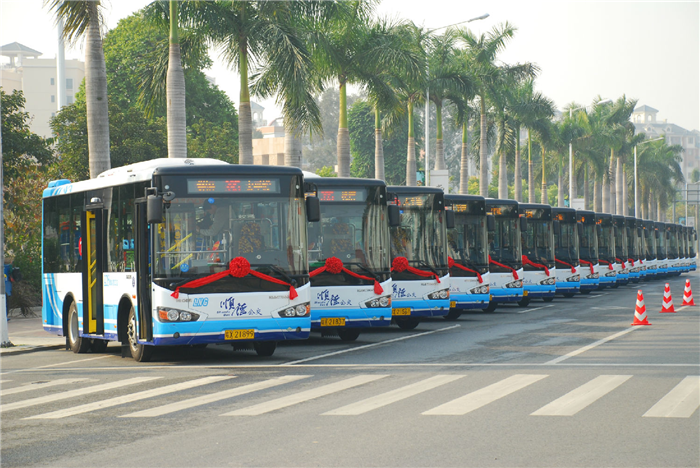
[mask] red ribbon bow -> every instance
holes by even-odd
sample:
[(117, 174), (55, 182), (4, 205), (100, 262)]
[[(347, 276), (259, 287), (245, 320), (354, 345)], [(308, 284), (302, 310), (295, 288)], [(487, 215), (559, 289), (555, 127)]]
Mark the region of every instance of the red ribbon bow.
[(216, 281), (229, 275), (238, 278), (242, 278), (250, 274), (258, 278), (277, 284), (289, 286), (289, 298), (292, 300), (299, 296), (293, 286), (286, 282), (251, 269), (250, 264), (244, 257), (236, 257), (230, 261), (229, 268), (230, 269), (191, 281), (177, 287), (171, 296), (177, 299), (181, 288), (197, 288)]
[(532, 262), (526, 255), (522, 255), (522, 262), (525, 266), (525, 264), (536, 267), (537, 268), (542, 268), (544, 269), (547, 276), (550, 276), (550, 272), (547, 266), (545, 265)]
[(392, 265), (391, 272), (395, 271), (399, 273), (405, 271), (409, 271), (409, 272), (422, 277), (427, 277), (434, 276), (438, 283), (440, 283), (440, 279), (438, 275), (433, 272), (426, 271), (415, 268), (410, 266), (406, 257), (397, 257), (392, 261)]
[(591, 274), (594, 274), (594, 268), (592, 262), (587, 261), (582, 259), (580, 259), (580, 263), (589, 265), (590, 267)]
[(609, 270), (614, 270), (614, 269), (611, 263), (607, 261), (600, 259), (599, 258), (599, 263), (607, 264)]
[(567, 266), (571, 267), (571, 273), (576, 273), (576, 270), (574, 266), (568, 263), (555, 258), (555, 262), (557, 262)]
[(495, 261), (491, 259), (490, 254), (488, 258), (489, 262), (490, 263), (511, 270), (514, 278), (516, 280), (520, 279), (519, 278), (515, 269), (509, 266)]
[(454, 267), (456, 267), (459, 269), (470, 272), (477, 274), (478, 282), (483, 284), (483, 280), (481, 274), (477, 271), (469, 268), (460, 264), (456, 263), (452, 257), (448, 256), (448, 266), (450, 269)]
[(630, 258), (629, 257), (628, 262), (630, 262), (630, 263), (632, 267), (636, 266), (634, 264), (634, 260)]
[(378, 295), (382, 294), (384, 290), (376, 279), (361, 275), (358, 274), (344, 267), (342, 261), (336, 257), (330, 257), (326, 259), (325, 265), (310, 272), (308, 276), (313, 277), (323, 272), (327, 272), (333, 274), (337, 274), (344, 272), (354, 277), (370, 281), (374, 281), (374, 293)]
[(615, 260), (621, 263), (623, 269), (627, 268), (626, 267), (626, 266), (625, 262), (618, 258), (615, 259)]

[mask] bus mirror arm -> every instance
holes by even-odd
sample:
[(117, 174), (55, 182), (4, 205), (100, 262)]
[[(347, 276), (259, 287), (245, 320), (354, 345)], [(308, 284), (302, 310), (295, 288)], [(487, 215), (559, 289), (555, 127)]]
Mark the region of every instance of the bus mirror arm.
[(398, 206), (394, 204), (388, 204), (388, 219), (390, 227), (397, 227), (401, 225), (400, 218), (400, 210)]
[(149, 195), (147, 198), (147, 220), (148, 224), (161, 224), (164, 222), (163, 215), (163, 195)]
[(561, 226), (559, 221), (558, 220), (554, 220), (553, 223), (553, 228), (554, 234), (555, 236), (559, 236), (561, 233)]
[(579, 239), (582, 239), (583, 237), (584, 232), (583, 227), (583, 223), (579, 222), (577, 223), (577, 227)]

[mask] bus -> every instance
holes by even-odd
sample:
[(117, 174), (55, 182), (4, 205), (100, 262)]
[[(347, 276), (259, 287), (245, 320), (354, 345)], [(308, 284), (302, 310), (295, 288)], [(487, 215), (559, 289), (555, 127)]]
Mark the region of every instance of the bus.
[(389, 199), (400, 208), (400, 224), (391, 228), (392, 318), (401, 329), (407, 330), (416, 328), (422, 317), (443, 317), (448, 314), (450, 307), (450, 283), (446, 231), (447, 227), (444, 194), (442, 189), (431, 187), (388, 186)]
[(617, 280), (615, 268), (616, 259), (615, 244), (615, 229), (613, 223), (613, 218), (611, 214), (601, 213), (595, 213), (597, 228), (599, 264), (599, 273), (600, 287), (617, 287)]
[(390, 268), (390, 243), (387, 189), (384, 181), (373, 179), (322, 177), (309, 173), (304, 173), (305, 181), (313, 184), (320, 202), (321, 218), (319, 222), (308, 223), (308, 251), (311, 282), (311, 329), (338, 336), (342, 341), (355, 341), (362, 330), (371, 327), (389, 326), (391, 322), (391, 305), (392, 283)]
[(681, 272), (679, 252), (679, 245), (678, 226), (674, 223), (665, 223), (668, 243), (667, 249), (668, 269), (668, 275), (679, 276)]
[(572, 297), (580, 291), (579, 246), (579, 230), (576, 218), (576, 210), (571, 208), (564, 208), (558, 207), (552, 209), (554, 224), (555, 246), (555, 261), (558, 265), (556, 272), (556, 294), (562, 294), (566, 297)]
[(639, 221), (634, 217), (626, 216), (625, 221), (626, 227), (625, 231), (627, 236), (627, 253), (626, 258), (628, 263), (629, 273), (629, 278), (631, 282), (638, 283), (641, 278), (641, 266), (639, 262), (640, 254), (640, 237), (641, 232), (640, 227), (637, 223)]
[(644, 243), (644, 262), (646, 277), (646, 279), (652, 279), (658, 276), (657, 264), (656, 241), (657, 232), (654, 226), (654, 222), (650, 220), (643, 220), (642, 224)]
[(541, 204), (529, 204), (519, 203), (520, 214), (527, 219), (527, 228), (521, 232), (521, 238), (523, 269), (523, 281), (524, 297), (518, 302), (522, 306), (527, 306), (532, 298), (541, 298), (546, 302), (552, 301), (555, 295), (556, 272), (554, 252), (554, 239), (552, 213), (552, 206)]
[(465, 309), (482, 309), (489, 305), (489, 271), (487, 238), (489, 229), (488, 222), (493, 223), (493, 217), (486, 217), (486, 205), (484, 197), (469, 195), (452, 195), (446, 194), (445, 198), (448, 209), (454, 214), (454, 227), (447, 230), (448, 256), (450, 279), (450, 311), (445, 318), (453, 320), (458, 318)]
[(587, 294), (594, 290), (599, 289), (601, 272), (605, 272), (605, 268), (601, 268), (599, 261), (598, 232), (600, 229), (596, 223), (595, 213), (593, 211), (577, 210), (576, 214), (578, 223), (581, 227), (582, 234), (579, 239), (580, 282), (580, 290), (582, 294)]
[(629, 274), (629, 263), (627, 259), (628, 245), (628, 238), (626, 228), (626, 221), (624, 216), (618, 215), (613, 215), (613, 221), (615, 228), (615, 241), (616, 263), (614, 267), (617, 274), (617, 284), (627, 285), (630, 281)]
[[(155, 346), (224, 344), (254, 348), (259, 356), (273, 355), (277, 341), (307, 339), (310, 331), (310, 295), (306, 242), (306, 221), (318, 216), (318, 200), (311, 196), (305, 202), (303, 173), (297, 168), (230, 165), (214, 159), (158, 159), (108, 170), (94, 179), (73, 183), (67, 180), (52, 181), (43, 194), (42, 252), (43, 262), (43, 299), (42, 318), (45, 331), (67, 338), (67, 345), (76, 353), (105, 351), (109, 341), (122, 342), (123, 355), (129, 352), (136, 361), (149, 361)], [(69, 226), (67, 238), (64, 231), (65, 222)]]
[(656, 247), (657, 261), (656, 263), (657, 277), (665, 277), (669, 275), (669, 271), (668, 252), (667, 252), (669, 236), (667, 232), (665, 223), (661, 222), (654, 222), (655, 235), (656, 239)]
[(682, 240), (682, 271), (686, 272), (690, 271), (690, 262), (688, 252), (688, 230), (687, 226), (681, 225), (680, 224), (679, 229), (680, 236)]
[(488, 306), (484, 310), (492, 313), (496, 308), (498, 303), (511, 302), (519, 302), (524, 296), (523, 282), (522, 278), (523, 272), (521, 242), (521, 229), (526, 226), (526, 218), (521, 218), (517, 202), (513, 200), (495, 199), (486, 199), (486, 208), (488, 216), (493, 216), (494, 230), (489, 232), (489, 278), (490, 300)]
[(694, 227), (688, 227), (688, 238), (689, 242), (688, 247), (688, 251), (689, 263), (690, 271), (697, 271), (697, 233)]

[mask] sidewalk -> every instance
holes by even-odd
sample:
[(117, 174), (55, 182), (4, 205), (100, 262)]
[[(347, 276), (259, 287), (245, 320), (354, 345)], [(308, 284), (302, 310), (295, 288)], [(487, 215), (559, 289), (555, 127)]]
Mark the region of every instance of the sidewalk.
[(39, 309), (36, 317), (28, 317), (11, 315), (11, 319), (8, 323), (8, 330), (10, 342), (15, 346), (7, 348), (0, 348), (0, 355), (5, 356), (12, 354), (18, 354), (46, 349), (59, 349), (65, 347), (65, 337), (61, 337), (48, 333), (42, 329), (41, 309)]

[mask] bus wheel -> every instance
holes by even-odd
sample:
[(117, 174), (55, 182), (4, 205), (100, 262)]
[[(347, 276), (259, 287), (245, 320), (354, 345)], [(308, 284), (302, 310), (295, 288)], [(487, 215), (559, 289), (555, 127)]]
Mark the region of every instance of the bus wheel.
[(355, 328), (351, 328), (349, 329), (339, 329), (338, 332), (339, 338), (343, 341), (356, 341), (360, 334), (360, 330)]
[(277, 343), (274, 341), (264, 341), (260, 342), (254, 342), (253, 346), (258, 356), (263, 357), (269, 357), (273, 355), (276, 348)]
[(416, 328), (420, 322), (421, 321), (417, 318), (396, 318), (396, 323), (398, 327), (404, 330), (411, 330)]
[(565, 293), (562, 295), (566, 298), (573, 298), (575, 294), (576, 293)]
[(68, 330), (67, 330), (69, 345), (71, 349), (74, 353), (86, 353), (90, 345), (90, 339), (79, 337), (79, 317), (76, 303), (72, 302), (69, 309), (68, 318)]
[(532, 299), (528, 296), (529, 297), (523, 297), (519, 302), (518, 300), (518, 305), (522, 307), (527, 307), (529, 304), (531, 300)]
[(543, 301), (548, 303), (553, 301), (554, 299), (554, 297), (552, 296), (550, 297), (545, 297), (544, 296)]
[(445, 319), (449, 321), (453, 321), (458, 319), (462, 314), (462, 311), (457, 309), (450, 309), (450, 310), (447, 315), (444, 316)]
[(587, 290), (583, 290), (579, 291), (582, 292), (580, 293), (586, 295), (591, 293), (591, 290), (589, 289), (585, 289)]
[(97, 339), (92, 339), (91, 342), (90, 346), (90, 350), (94, 353), (104, 353), (106, 350), (108, 346), (108, 342), (107, 340)]
[(153, 347), (144, 345), (138, 343), (136, 316), (133, 305), (129, 313), (127, 333), (129, 345), (132, 356), (133, 359), (138, 362), (149, 362), (152, 356), (153, 351)]
[(490, 301), (487, 307), (483, 309), (483, 311), (488, 312), (493, 312), (496, 310), (497, 304), (495, 301)]

